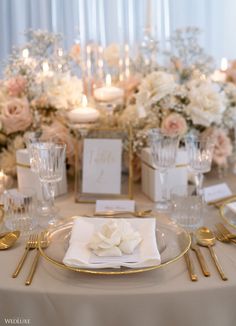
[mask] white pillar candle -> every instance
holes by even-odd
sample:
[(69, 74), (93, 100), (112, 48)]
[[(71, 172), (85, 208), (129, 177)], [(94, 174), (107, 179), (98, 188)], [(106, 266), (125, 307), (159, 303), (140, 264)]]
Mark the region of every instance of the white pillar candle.
[(97, 101), (110, 102), (111, 102), (118, 99), (122, 99), (124, 96), (124, 90), (122, 89), (111, 85), (111, 77), (112, 76), (108, 75), (106, 77), (106, 86), (99, 88), (97, 88), (94, 92), (94, 96)]
[(95, 122), (99, 117), (99, 112), (95, 108), (87, 106), (87, 99), (85, 95), (83, 95), (82, 104), (82, 106), (74, 109), (69, 112), (68, 115), (69, 120), (73, 123), (88, 123)]

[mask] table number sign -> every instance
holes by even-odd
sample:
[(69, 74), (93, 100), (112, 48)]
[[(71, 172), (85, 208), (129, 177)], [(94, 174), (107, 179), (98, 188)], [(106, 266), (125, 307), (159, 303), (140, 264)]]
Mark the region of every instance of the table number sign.
[(82, 185), (82, 191), (86, 193), (117, 194), (121, 194), (121, 179), (122, 157), (122, 141), (119, 139), (85, 139), (84, 142), (83, 168)]
[[(113, 129), (89, 129), (84, 137), (78, 139), (78, 143), (76, 149), (76, 160), (75, 164), (76, 170), (75, 183), (75, 201), (81, 203), (96, 202), (96, 200), (132, 199), (132, 143), (131, 130)], [(127, 163), (124, 169), (124, 162)]]

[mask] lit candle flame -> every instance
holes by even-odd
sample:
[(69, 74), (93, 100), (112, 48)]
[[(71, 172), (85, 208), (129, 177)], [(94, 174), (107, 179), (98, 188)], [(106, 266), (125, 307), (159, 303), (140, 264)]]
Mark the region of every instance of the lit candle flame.
[(22, 55), (24, 59), (27, 59), (29, 56), (29, 52), (28, 48), (26, 48), (22, 50)]
[(111, 86), (111, 76), (112, 75), (108, 74), (106, 76), (106, 86)]
[(228, 62), (227, 58), (223, 57), (221, 60), (221, 71), (226, 71), (228, 68)]
[(49, 71), (49, 66), (48, 62), (44, 61), (46, 62), (43, 62), (42, 67), (44, 73), (47, 74)]
[(82, 106), (83, 108), (87, 107), (88, 102), (87, 99), (86, 95), (83, 95), (82, 98)]
[(61, 57), (62, 57), (63, 53), (63, 49), (61, 48), (59, 48), (58, 51), (58, 56)]

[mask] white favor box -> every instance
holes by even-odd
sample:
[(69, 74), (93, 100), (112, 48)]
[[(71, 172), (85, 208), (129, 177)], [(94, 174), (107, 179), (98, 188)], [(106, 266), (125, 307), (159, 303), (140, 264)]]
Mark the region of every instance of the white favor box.
[[(37, 200), (42, 200), (42, 191), (40, 183), (39, 178), (36, 173), (32, 172), (30, 168), (29, 156), (28, 151), (27, 149), (19, 149), (21, 150), (17, 150), (16, 154), (17, 168), (17, 172), (18, 188), (20, 189), (25, 187), (29, 187), (34, 189), (37, 195)], [(66, 169), (66, 165), (64, 168), (62, 181), (56, 183), (56, 189), (55, 196), (58, 196), (67, 193), (67, 184)]]
[[(160, 179), (160, 175), (158, 171), (155, 167), (153, 159), (150, 148), (144, 148), (141, 153), (142, 167), (142, 190), (145, 195), (155, 202), (161, 199)], [(176, 161), (176, 167), (168, 170), (167, 177), (167, 182), (165, 186), (170, 192), (172, 188), (178, 186), (187, 186), (188, 180), (188, 174), (187, 161), (188, 163), (187, 154), (185, 149), (178, 149)]]

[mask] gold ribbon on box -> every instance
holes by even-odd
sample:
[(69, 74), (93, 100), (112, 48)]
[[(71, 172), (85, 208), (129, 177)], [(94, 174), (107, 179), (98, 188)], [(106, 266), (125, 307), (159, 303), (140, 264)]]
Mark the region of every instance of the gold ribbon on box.
[[(142, 161), (142, 163), (153, 170), (156, 170), (154, 171), (158, 170), (158, 169), (152, 166), (148, 163), (144, 161)], [(179, 168), (188, 167), (188, 164), (179, 164), (175, 165), (175, 168)]]
[(30, 165), (28, 164), (16, 163), (16, 166), (24, 168), (28, 168), (27, 169), (29, 168), (30, 170)]

